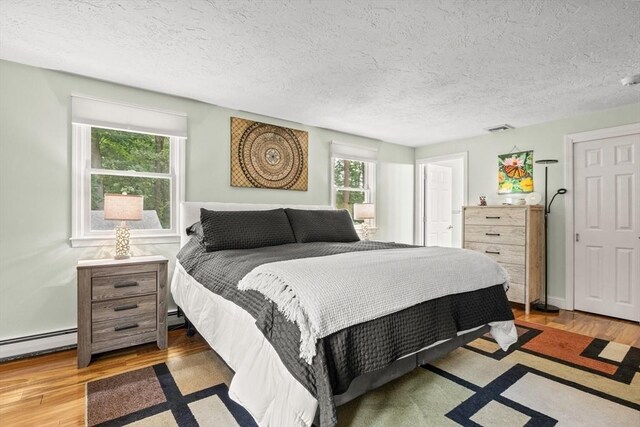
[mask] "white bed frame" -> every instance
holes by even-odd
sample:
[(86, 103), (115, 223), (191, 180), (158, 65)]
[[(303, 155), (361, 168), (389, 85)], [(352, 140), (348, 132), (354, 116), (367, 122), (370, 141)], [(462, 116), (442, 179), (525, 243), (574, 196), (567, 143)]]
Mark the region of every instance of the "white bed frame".
[[(275, 350), (255, 325), (255, 320), (250, 314), (233, 303), (211, 292), (186, 273), (183, 267), (176, 260), (176, 269), (172, 278), (171, 290), (174, 300), (201, 335), (235, 373), (229, 389), (230, 397), (245, 408), (260, 426), (311, 426), (316, 416), (318, 402), (289, 372), (280, 359)], [(401, 358), (387, 368), (355, 378), (347, 393), (334, 397), (337, 405), (341, 405), (414, 369), (439, 357), (485, 333), (490, 328), (486, 325), (467, 331), (460, 332), (456, 338), (437, 342), (419, 351)], [(329, 206), (311, 205), (286, 205), (198, 202), (185, 202), (180, 205), (181, 218), (180, 222), (181, 246), (187, 243), (186, 228), (200, 219), (200, 208), (225, 211), (266, 210), (280, 208), (317, 209), (333, 209)]]

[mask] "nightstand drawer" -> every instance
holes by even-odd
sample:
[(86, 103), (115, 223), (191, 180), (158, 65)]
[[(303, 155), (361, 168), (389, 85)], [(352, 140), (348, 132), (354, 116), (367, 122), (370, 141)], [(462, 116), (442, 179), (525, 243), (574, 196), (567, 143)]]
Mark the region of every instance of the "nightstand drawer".
[(98, 322), (106, 320), (117, 319), (151, 313), (155, 316), (156, 310), (156, 294), (133, 297), (101, 302), (94, 302), (92, 306), (92, 318), (93, 322)]
[(155, 312), (134, 316), (116, 320), (110, 320), (92, 323), (92, 342), (95, 343), (110, 340), (114, 340), (125, 337), (131, 337), (132, 344), (135, 344), (135, 335), (142, 334), (146, 332), (151, 332), (156, 330), (156, 317)]
[(520, 245), (524, 246), (526, 241), (526, 231), (525, 227), (519, 226), (501, 226), (479, 225), (466, 225), (464, 240), (471, 242), (496, 243)]
[(156, 292), (157, 280), (155, 271), (135, 274), (120, 275), (92, 278), (92, 300), (100, 300)]
[(501, 225), (507, 225), (524, 226), (526, 223), (526, 210), (518, 208), (484, 207), (469, 207), (464, 209), (464, 215), (465, 227), (470, 224), (477, 225), (488, 225), (492, 226)]
[(517, 245), (505, 245), (485, 243), (469, 242), (465, 242), (464, 247), (473, 250), (483, 253), (487, 255), (496, 261), (501, 263), (505, 263), (523, 265), (525, 264), (525, 247)]

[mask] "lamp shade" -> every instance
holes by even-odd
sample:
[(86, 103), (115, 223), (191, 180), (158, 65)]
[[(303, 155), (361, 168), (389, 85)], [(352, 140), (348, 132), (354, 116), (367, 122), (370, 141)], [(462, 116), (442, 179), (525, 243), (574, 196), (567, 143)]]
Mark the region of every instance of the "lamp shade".
[(120, 194), (104, 194), (104, 218), (107, 220), (112, 220), (131, 221), (142, 220), (143, 214), (143, 196)]
[(354, 204), (354, 219), (358, 220), (375, 219), (375, 205), (372, 203), (365, 203), (361, 204)]

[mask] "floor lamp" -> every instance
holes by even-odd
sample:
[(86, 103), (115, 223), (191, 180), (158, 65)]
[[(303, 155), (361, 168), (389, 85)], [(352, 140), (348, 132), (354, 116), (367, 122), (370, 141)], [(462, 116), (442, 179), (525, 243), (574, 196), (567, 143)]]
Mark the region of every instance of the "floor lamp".
[(559, 312), (559, 308), (552, 305), (548, 305), (548, 227), (548, 218), (551, 211), (551, 206), (556, 196), (565, 194), (568, 191), (564, 188), (558, 189), (552, 198), (550, 202), (548, 202), (548, 196), (547, 192), (548, 188), (548, 165), (558, 163), (558, 160), (552, 159), (545, 160), (539, 160), (534, 163), (545, 165), (545, 189), (544, 193), (545, 195), (544, 199), (545, 203), (544, 210), (544, 230), (545, 238), (544, 242), (545, 254), (545, 269), (544, 292), (544, 303), (539, 302), (534, 305), (534, 309), (540, 311), (550, 313), (555, 313)]

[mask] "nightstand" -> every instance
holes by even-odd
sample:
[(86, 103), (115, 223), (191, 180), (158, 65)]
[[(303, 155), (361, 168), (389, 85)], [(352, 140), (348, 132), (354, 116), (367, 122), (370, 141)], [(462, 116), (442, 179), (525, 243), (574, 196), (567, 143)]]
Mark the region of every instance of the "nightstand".
[(88, 260), (80, 260), (77, 265), (78, 313), (78, 367), (86, 367), (90, 362), (93, 354), (155, 341), (160, 349), (167, 348), (167, 274), (168, 260), (161, 256), (144, 256), (120, 260), (110, 259)]

